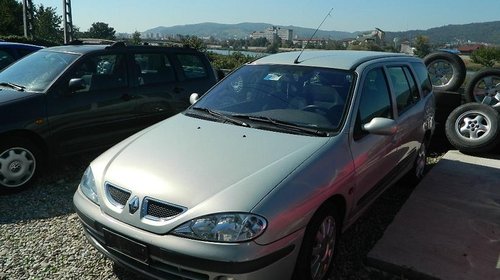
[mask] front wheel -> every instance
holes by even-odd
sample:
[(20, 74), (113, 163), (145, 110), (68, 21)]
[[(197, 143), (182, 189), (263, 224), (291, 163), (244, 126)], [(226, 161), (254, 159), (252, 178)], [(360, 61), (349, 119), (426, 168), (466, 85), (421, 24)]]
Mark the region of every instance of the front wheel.
[(489, 106), (481, 103), (467, 103), (458, 107), (450, 113), (445, 126), (445, 133), (450, 143), (456, 148), (462, 152), (472, 154), (477, 154), (489, 152), (496, 147), (500, 140), (499, 125), (499, 114), (496, 110)]
[(38, 148), (30, 142), (23, 139), (14, 138), (0, 144), (0, 192), (14, 192), (19, 191), (27, 187), (35, 177), (38, 172), (41, 154)]
[(311, 220), (306, 230), (296, 265), (293, 279), (299, 280), (324, 280), (328, 279), (329, 274), (333, 267), (333, 259), (336, 251), (338, 238), (340, 234), (341, 226), (341, 220), (336, 209), (328, 205), (323, 205), (316, 213)]

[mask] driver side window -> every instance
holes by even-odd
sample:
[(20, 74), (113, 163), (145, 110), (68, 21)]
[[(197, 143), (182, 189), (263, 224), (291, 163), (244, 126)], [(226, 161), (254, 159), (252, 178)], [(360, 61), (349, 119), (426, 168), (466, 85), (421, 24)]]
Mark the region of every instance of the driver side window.
[(83, 92), (107, 90), (125, 87), (127, 86), (127, 77), (126, 60), (123, 55), (99, 55), (87, 58), (78, 65), (75, 70), (70, 76), (71, 79), (77, 78), (83, 80), (84, 88), (77, 91), (78, 92)]

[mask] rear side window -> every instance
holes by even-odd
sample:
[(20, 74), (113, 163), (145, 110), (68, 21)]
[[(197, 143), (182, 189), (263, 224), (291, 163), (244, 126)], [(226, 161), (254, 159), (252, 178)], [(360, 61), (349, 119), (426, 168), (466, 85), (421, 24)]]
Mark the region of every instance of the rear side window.
[(417, 103), (420, 98), (419, 92), (415, 82), (412, 75), (407, 67), (389, 67), (388, 72), (394, 92), (396, 99), (397, 110), (401, 113), (405, 111), (410, 108), (413, 104)]
[(140, 53), (134, 55), (134, 62), (135, 72), (137, 76), (139, 86), (143, 86), (168, 83), (176, 81), (176, 79), (174, 70), (166, 54), (156, 53)]
[(185, 76), (187, 79), (191, 79), (204, 78), (208, 77), (208, 73), (202, 60), (199, 56), (191, 54), (178, 54), (177, 57), (180, 63)]
[(432, 86), (428, 73), (426, 66), (422, 63), (412, 63), (412, 65), (415, 71), (422, 90), (423, 95), (426, 96), (432, 91)]

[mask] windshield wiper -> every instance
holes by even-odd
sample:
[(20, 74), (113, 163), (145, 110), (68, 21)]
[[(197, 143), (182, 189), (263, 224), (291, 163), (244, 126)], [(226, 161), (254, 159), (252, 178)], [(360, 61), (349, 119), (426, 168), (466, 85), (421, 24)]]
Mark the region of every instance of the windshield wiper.
[(211, 110), (213, 109), (198, 107), (192, 107), (191, 109), (199, 111), (205, 112), (215, 117), (220, 120), (224, 120), (222, 121), (227, 122), (234, 124), (246, 127), (250, 127), (250, 125), (245, 122), (231, 116), (227, 115), (224, 114), (217, 111)]
[(9, 87), (18, 91), (24, 91), (26, 87), (13, 83), (7, 82), (2, 82), (1, 81), (0, 86)]
[(312, 128), (305, 127), (297, 125), (298, 124), (278, 120), (263, 116), (245, 115), (233, 115), (233, 117), (244, 118), (252, 121), (263, 122), (277, 127), (286, 129), (291, 131), (310, 134), (320, 136), (327, 136), (331, 135), (328, 132)]

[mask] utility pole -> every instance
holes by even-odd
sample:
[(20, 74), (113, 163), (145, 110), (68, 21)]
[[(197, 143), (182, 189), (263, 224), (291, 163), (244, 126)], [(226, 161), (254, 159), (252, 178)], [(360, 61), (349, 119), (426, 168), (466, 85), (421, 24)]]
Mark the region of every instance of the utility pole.
[(64, 29), (64, 43), (67, 44), (72, 41), (73, 41), (73, 27), (72, 20), (71, 5), (71, 1), (69, 0), (63, 0), (63, 11), (64, 15), (63, 19)]
[(32, 39), (34, 34), (33, 29), (33, 5), (31, 0), (23, 0), (23, 15), (24, 33), (24, 37), (27, 38)]

